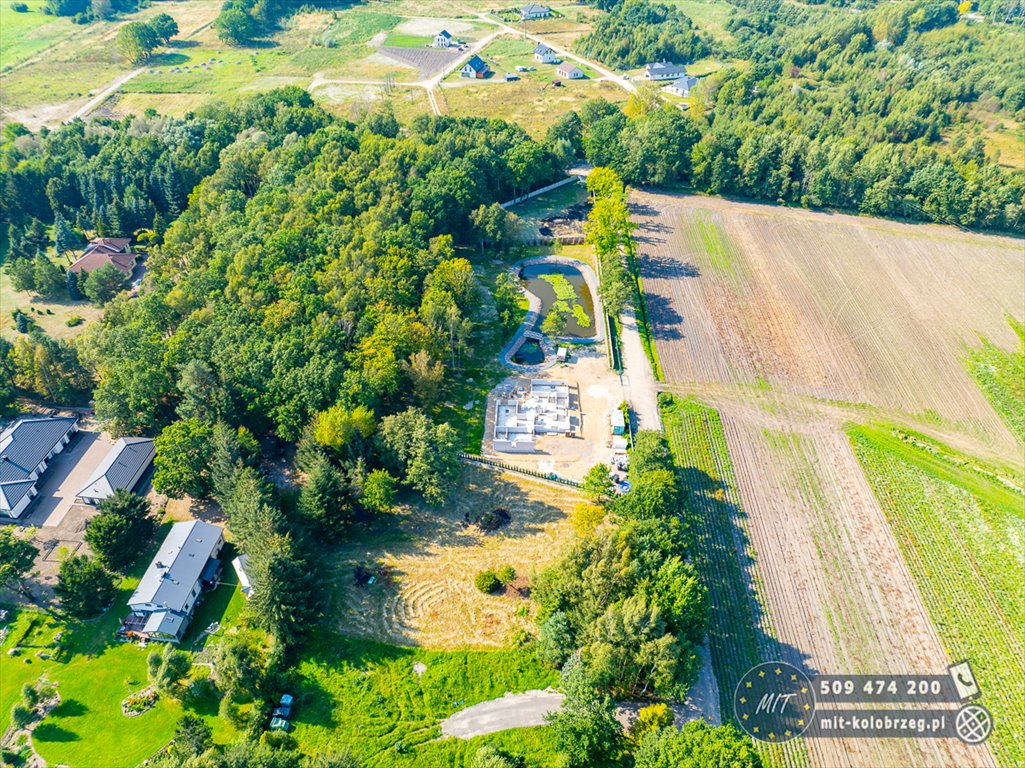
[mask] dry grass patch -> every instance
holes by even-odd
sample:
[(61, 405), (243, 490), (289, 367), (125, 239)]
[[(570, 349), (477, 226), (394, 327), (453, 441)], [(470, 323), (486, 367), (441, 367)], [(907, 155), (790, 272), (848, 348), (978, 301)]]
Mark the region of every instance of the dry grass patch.
[[(332, 567), (339, 586), (332, 612), (339, 617), (337, 627), (341, 631), (385, 642), (442, 649), (461, 647), (499, 647), (507, 642), (512, 629), (532, 629), (531, 604), (523, 595), (484, 595), (474, 587), (474, 576), (481, 570), (512, 566), (519, 576), (528, 578), (555, 560), (563, 544), (573, 535), (567, 514), (583, 497), (569, 489), (519, 476), (468, 466), (460, 486), (444, 509), (438, 510), (414, 504), (403, 505), (395, 514), (380, 522), (378, 535), (338, 550)], [(511, 521), (496, 532), (485, 534), (465, 521), (500, 508), (509, 512)], [(354, 569), (358, 566), (370, 567), (385, 566), (388, 575), (367, 586), (355, 586)]]

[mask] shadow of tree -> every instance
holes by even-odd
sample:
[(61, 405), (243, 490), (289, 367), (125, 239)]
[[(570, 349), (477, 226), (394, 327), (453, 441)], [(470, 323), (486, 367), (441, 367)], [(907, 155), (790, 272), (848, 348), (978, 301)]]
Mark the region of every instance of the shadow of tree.
[(33, 740), (39, 742), (69, 742), (82, 740), (78, 734), (53, 723), (43, 722), (36, 727), (32, 732)]

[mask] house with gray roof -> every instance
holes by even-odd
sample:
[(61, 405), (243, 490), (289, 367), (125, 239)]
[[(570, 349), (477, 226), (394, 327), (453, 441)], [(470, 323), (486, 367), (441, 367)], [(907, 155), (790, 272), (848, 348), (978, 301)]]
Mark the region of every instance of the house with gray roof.
[(113, 495), (118, 490), (133, 490), (154, 459), (155, 453), (154, 441), (148, 438), (124, 437), (116, 441), (106, 456), (77, 494), (77, 498), (85, 504), (96, 505)]
[(645, 66), (644, 79), (655, 81), (675, 80), (687, 74), (686, 66), (663, 62), (650, 63)]
[(486, 78), (490, 71), (488, 64), (477, 55), (473, 55), (464, 65), (460, 71), (461, 77), (480, 79)]
[(128, 602), (131, 613), (122, 623), (120, 633), (127, 637), (166, 642), (179, 642), (189, 623), (203, 590), (216, 584), (221, 565), (217, 557), (224, 545), (223, 528), (204, 522), (194, 520), (174, 524)]
[(699, 82), (698, 78), (691, 75), (684, 75), (668, 85), (663, 87), (662, 90), (668, 93), (685, 98), (689, 98), (691, 91)]
[(549, 16), (551, 12), (550, 7), (531, 3), (524, 6), (520, 9), (520, 16), (521, 20), (527, 20), (541, 18), (545, 18)]
[(557, 62), (557, 55), (553, 49), (542, 43), (538, 43), (533, 52), (535, 60), (541, 63), (549, 64)]
[(44, 417), (24, 416), (17, 419), (0, 434), (0, 515), (12, 518), (19, 518), (37, 494), (37, 481), (46, 470), (51, 459), (62, 452), (78, 429), (78, 419), (74, 417)]

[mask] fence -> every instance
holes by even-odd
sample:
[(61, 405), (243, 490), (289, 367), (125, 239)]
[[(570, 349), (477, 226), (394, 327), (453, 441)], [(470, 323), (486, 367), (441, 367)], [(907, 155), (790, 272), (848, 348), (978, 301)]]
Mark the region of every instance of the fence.
[(580, 176), (570, 176), (566, 178), (554, 183), (538, 189), (509, 201), (499, 204), (503, 209), (508, 207), (525, 201), (534, 197), (574, 182), (583, 182)]
[(566, 245), (581, 245), (585, 243), (585, 236), (581, 234), (579, 235), (568, 235), (546, 236), (528, 237), (518, 241), (522, 244), (528, 246), (538, 246), (551, 245), (556, 243)]
[(535, 478), (576, 488), (581, 486), (580, 482), (560, 477), (552, 473), (545, 473), (520, 467), (474, 454), (460, 453), (459, 455), (462, 460), (470, 463), (474, 463), (530, 476)]

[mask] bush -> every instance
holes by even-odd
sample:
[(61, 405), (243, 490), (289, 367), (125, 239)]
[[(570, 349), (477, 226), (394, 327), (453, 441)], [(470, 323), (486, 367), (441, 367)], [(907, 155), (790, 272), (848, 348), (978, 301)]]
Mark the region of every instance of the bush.
[(492, 593), (499, 587), (501, 583), (494, 571), (490, 570), (486, 570), (478, 573), (475, 578), (474, 582), (477, 589), (486, 594)]
[(12, 11), (19, 13), (24, 13), (28, 11), (28, 7), (26, 3), (22, 2), (12, 2), (11, 7)]
[(514, 581), (516, 577), (516, 571), (512, 566), (506, 565), (497, 572), (498, 581), (505, 587)]
[(30, 707), (26, 706), (22, 703), (17, 703), (12, 707), (11, 714), (11, 721), (15, 728), (22, 729), (32, 722), (34, 715), (33, 711)]
[(85, 318), (79, 315), (74, 315), (66, 319), (65, 324), (68, 327), (75, 327), (85, 322)]

